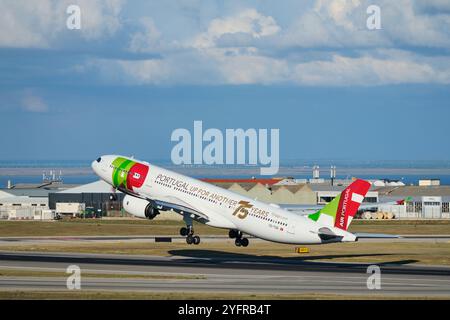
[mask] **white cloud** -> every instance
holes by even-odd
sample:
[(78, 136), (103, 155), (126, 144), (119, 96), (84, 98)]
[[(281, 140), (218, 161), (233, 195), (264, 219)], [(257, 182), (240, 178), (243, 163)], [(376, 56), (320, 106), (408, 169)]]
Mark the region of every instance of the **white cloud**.
[(223, 35), (244, 33), (249, 35), (254, 38), (258, 39), (264, 37), (274, 35), (280, 31), (280, 29), (273, 17), (263, 15), (254, 9), (246, 9), (233, 16), (231, 16), (224, 18), (216, 18), (211, 21), (206, 32), (197, 36), (193, 43), (193, 47), (198, 48), (203, 48), (214, 47), (216, 43)]
[(123, 0), (65, 0), (61, 1), (53, 0), (37, 0), (33, 1), (23, 0), (16, 0), (12, 1), (0, 1), (0, 12), (2, 12), (2, 19), (0, 19), (0, 47), (39, 48), (45, 48), (50, 47), (53, 42), (66, 31), (66, 20), (68, 16), (66, 12), (67, 7), (71, 4), (79, 5), (81, 10), (81, 30), (75, 30), (71, 32), (79, 32), (82, 37), (89, 40), (97, 39), (103, 36), (108, 36), (113, 34), (121, 27), (120, 18), (120, 14), (123, 3)]
[[(112, 83), (164, 85), (181, 84), (215, 85), (226, 84), (278, 84), (291, 83), (299, 85), (376, 85), (406, 83), (449, 83), (450, 58), (445, 53), (450, 46), (450, 15), (445, 12), (428, 14), (429, 6), (418, 6), (413, 0), (402, 0), (394, 1), (380, 0), (376, 3), (381, 7), (382, 30), (371, 31), (366, 28), (366, 7), (373, 2), (366, 0), (316, 0), (305, 6), (299, 14), (291, 14), (288, 20), (275, 9), (271, 14), (267, 7), (264, 11), (254, 8), (238, 11), (231, 4), (226, 11), (234, 13), (217, 17), (217, 12), (209, 14), (214, 17), (205, 23), (203, 19), (191, 34), (170, 30), (155, 13), (152, 17), (141, 16), (130, 24), (134, 27), (139, 22), (140, 29), (129, 33), (128, 42), (119, 37), (122, 47), (118, 48), (121, 59), (110, 59), (102, 57), (90, 57), (87, 63), (77, 63), (72, 69), (79, 73), (91, 73), (100, 77), (101, 81)], [(56, 15), (52, 0), (40, 0), (43, 6), (39, 8), (25, 6), (23, 1), (7, 7), (6, 14), (10, 31), (18, 21), (25, 22), (16, 26), (17, 35), (0, 35), (0, 43), (13, 43), (25, 46), (48, 46), (62, 31), (54, 28), (55, 20), (65, 28), (65, 7), (62, 15)], [(86, 0), (73, 1), (82, 7), (83, 36), (90, 40), (115, 34), (122, 26), (121, 14), (123, 2), (119, 0), (92, 1)], [(411, 46), (441, 48), (441, 56), (428, 57)], [(19, 6), (26, 17), (31, 16), (37, 19), (16, 19)], [(431, 8), (445, 7), (444, 3), (436, 0)], [(151, 53), (159, 59), (140, 59), (147, 56), (141, 53)], [(40, 19), (47, 14), (55, 19)], [(31, 12), (39, 10), (39, 14), (34, 17)], [(55, 6), (64, 6), (68, 0)], [(173, 29), (180, 28), (175, 22)]]
[[(335, 48), (374, 47), (389, 47), (393, 48), (403, 45), (450, 48), (450, 14), (444, 10), (439, 14), (429, 14), (426, 8), (444, 8), (444, 4), (437, 0), (435, 4), (408, 0), (399, 0), (395, 1), (381, 0), (375, 2), (367, 0), (316, 0), (313, 7), (299, 15), (281, 35), (279, 45), (286, 47), (293, 46), (307, 47), (309, 48), (318, 46)], [(367, 7), (372, 4), (377, 4), (381, 10), (381, 30), (367, 30), (366, 23), (368, 16), (366, 12)]]
[(141, 24), (144, 30), (135, 33), (131, 36), (131, 40), (129, 46), (129, 50), (133, 52), (155, 52), (161, 49), (161, 45), (160, 41), (161, 37), (161, 32), (157, 28), (154, 22), (151, 18), (146, 17), (141, 19)]
[(127, 76), (131, 76), (138, 83), (155, 84), (159, 84), (163, 83), (167, 81), (171, 75), (171, 69), (169, 64), (165, 60), (151, 59), (146, 60), (142, 60), (132, 61), (120, 60), (116, 61), (117, 65)]
[(346, 29), (350, 30), (355, 29), (355, 26), (350, 16), (350, 15), (356, 8), (361, 7), (361, 1), (357, 0), (317, 0), (315, 4), (314, 11), (319, 14), (331, 18), (335, 25), (344, 27)]
[[(194, 40), (183, 44), (169, 43), (161, 44), (161, 35), (153, 19), (141, 19), (142, 30), (132, 35), (128, 49), (132, 52), (154, 52), (158, 50), (162, 53), (162, 59), (125, 60), (121, 59), (111, 60), (98, 59), (90, 62), (91, 67), (99, 71), (104, 80), (126, 78), (125, 83), (135, 84), (248, 84), (260, 82), (265, 83), (271, 83), (282, 81), (288, 71), (286, 62), (260, 55), (257, 48), (249, 46), (236, 47), (234, 46), (216, 47), (217, 42), (225, 35), (231, 35), (246, 34), (254, 40), (276, 34), (280, 29), (272, 17), (263, 15), (253, 9), (247, 9), (239, 13), (222, 19), (213, 19), (209, 24), (207, 31), (196, 36)], [(122, 76), (113, 76), (116, 72)]]
[[(235, 85), (244, 84), (267, 84), (283, 82), (288, 80), (289, 72), (288, 63), (284, 60), (267, 57), (259, 55), (255, 48), (250, 48), (249, 54), (242, 54), (238, 52), (235, 54), (228, 52), (226, 53), (222, 50), (216, 50), (213, 55), (212, 52), (208, 52), (209, 58), (215, 59), (215, 63), (221, 76), (223, 83)], [(253, 52), (256, 54), (251, 54)]]
[(2, 17), (0, 20), (0, 46), (5, 47), (48, 47), (48, 37), (44, 34), (50, 31), (51, 21), (53, 15), (50, 1), (2, 1), (0, 4), (0, 12), (2, 12)]
[(407, 45), (430, 47), (450, 48), (450, 14), (430, 15), (417, 9), (413, 2), (409, 0), (397, 0), (394, 5), (389, 6), (387, 2), (381, 8), (383, 23), (383, 27), (386, 31), (386, 37), (390, 38), (392, 42), (392, 46)]
[(22, 105), (23, 110), (30, 112), (39, 113), (44, 113), (49, 111), (49, 107), (43, 99), (43, 98), (30, 91), (26, 91), (23, 95), (21, 102), (21, 107)]
[(81, 15), (82, 25), (81, 32), (86, 39), (97, 39), (103, 36), (111, 36), (121, 27), (120, 14), (125, 0), (71, 0), (67, 0), (71, 4), (78, 4), (81, 9)]
[(236, 48), (226, 52), (219, 48), (206, 51), (193, 51), (188, 54), (174, 55), (161, 59), (135, 60), (98, 60), (91, 63), (91, 67), (103, 76), (103, 80), (115, 83), (120, 82), (126, 84), (150, 84), (154, 85), (179, 84), (207, 85), (276, 84), (291, 83), (304, 86), (369, 86), (408, 83), (427, 83), (450, 84), (450, 58), (445, 56), (439, 57), (421, 57), (405, 51), (393, 50), (386, 50), (364, 51), (357, 57), (350, 57), (335, 52), (329, 59), (311, 59), (305, 62), (297, 63), (285, 59), (262, 56), (254, 47), (240, 53)]
[(450, 58), (432, 58), (422, 59), (402, 52), (394, 51), (380, 52), (386, 57), (373, 57), (368, 54), (355, 58), (338, 55), (333, 55), (332, 60), (326, 60), (312, 61), (295, 65), (293, 80), (299, 84), (304, 85), (320, 85), (343, 86), (351, 85), (368, 86), (407, 83), (433, 83), (450, 84)]

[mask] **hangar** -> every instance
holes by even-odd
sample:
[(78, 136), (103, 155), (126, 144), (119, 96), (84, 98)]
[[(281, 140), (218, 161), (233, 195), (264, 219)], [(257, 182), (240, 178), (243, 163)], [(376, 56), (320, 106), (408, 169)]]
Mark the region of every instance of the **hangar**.
[(108, 212), (121, 212), (122, 208), (122, 202), (124, 194), (119, 191), (112, 194), (111, 186), (102, 180), (98, 181), (57, 192), (53, 193), (49, 193), (48, 200), (49, 204), (49, 208), (61, 214), (77, 214), (88, 209), (100, 216), (106, 216)]
[(375, 189), (379, 192), (381, 201), (385, 202), (390, 201), (394, 201), (403, 198), (410, 197), (410, 201), (408, 201), (402, 206), (392, 206), (386, 205), (379, 208), (380, 211), (391, 212), (395, 214), (397, 218), (414, 219), (450, 219), (450, 186), (442, 185), (427, 185), (425, 186), (414, 186), (392, 187), (384, 187)]
[(8, 189), (4, 191), (0, 190), (0, 219), (21, 220), (25, 219), (44, 220), (53, 219), (54, 215), (48, 207), (48, 194), (46, 191), (30, 189), (31, 190), (19, 189)]

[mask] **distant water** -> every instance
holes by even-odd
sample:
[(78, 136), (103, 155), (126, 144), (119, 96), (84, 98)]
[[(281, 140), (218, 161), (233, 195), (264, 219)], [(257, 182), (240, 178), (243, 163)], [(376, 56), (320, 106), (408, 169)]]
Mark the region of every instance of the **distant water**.
[(0, 168), (47, 168), (51, 169), (56, 168), (79, 168), (90, 167), (92, 161), (84, 160), (24, 160), (0, 160)]
[[(372, 160), (332, 159), (304, 160), (301, 159), (297, 160), (282, 160), (280, 166), (283, 167), (301, 167), (299, 166), (311, 167), (315, 165), (318, 165), (325, 168), (334, 165), (340, 168), (387, 168), (396, 169), (394, 168), (411, 169), (413, 168), (418, 169), (432, 169), (436, 168), (441, 169), (450, 169), (450, 160)], [(0, 160), (0, 168), (46, 168), (50, 169), (57, 168), (83, 168), (90, 167), (91, 163), (94, 159), (89, 160)], [(143, 159), (157, 165), (171, 166), (173, 164), (168, 160), (153, 160)]]
[[(403, 181), (406, 185), (413, 184), (417, 185), (419, 180), (429, 178), (431, 177), (428, 175), (406, 175), (402, 176), (398, 175), (385, 175), (377, 176), (368, 174), (370, 175), (358, 175), (358, 178), (367, 179), (386, 179)], [(21, 175), (19, 176), (0, 176), (0, 188), (6, 188), (8, 180), (11, 180), (13, 184), (24, 183), (42, 183), (42, 175)], [(88, 175), (70, 176), (63, 177), (63, 182), (66, 184), (87, 184), (98, 180), (97, 176), (93, 174)], [(194, 175), (195, 178), (200, 178), (237, 179), (248, 178), (251, 176), (245, 175), (225, 175), (203, 174), (201, 175)], [(450, 175), (439, 175), (432, 177), (440, 179), (442, 185), (450, 185)], [(311, 178), (311, 175), (299, 175), (293, 177), (299, 179), (307, 179)], [(337, 179), (347, 179), (352, 178), (349, 176), (339, 176), (338, 174)]]
[[(30, 183), (35, 184), (42, 183), (42, 175), (21, 175), (19, 176), (0, 176), (0, 188), (6, 188), (9, 179), (13, 184), (20, 184), (24, 183), (26, 184)], [(92, 174), (92, 175), (73, 176), (69, 176), (63, 177), (64, 184), (85, 184), (93, 182), (98, 180), (98, 177)]]
[[(337, 165), (337, 179), (348, 179), (354, 176), (364, 179), (382, 179), (399, 180), (407, 184), (418, 184), (418, 179), (436, 178), (441, 180), (441, 184), (450, 185), (450, 161), (445, 160), (439, 161), (370, 161), (348, 160), (282, 160), (279, 176), (292, 176), (299, 179), (311, 179), (311, 167), (318, 164), (321, 168), (321, 177), (328, 178), (327, 168), (331, 165)], [(98, 177), (94, 175), (90, 169), (91, 160), (48, 160), (24, 161), (0, 160), (0, 182), (0, 188), (6, 187), (7, 181), (11, 180), (13, 184), (22, 183), (42, 183), (42, 170), (48, 171), (52, 169), (61, 169), (64, 183), (69, 184), (84, 184), (97, 181)], [(175, 167), (168, 161), (154, 160), (149, 162), (198, 178), (248, 178), (255, 175), (255, 167), (232, 166), (232, 170), (225, 169), (217, 170), (207, 166), (193, 167)], [(433, 174), (421, 174), (425, 172), (414, 172), (414, 169), (429, 169)], [(403, 174), (394, 174), (396, 169), (402, 169)], [(387, 174), (380, 173), (379, 169), (392, 169), (384, 170)], [(19, 168), (24, 170), (13, 170), (13, 168)], [(22, 171), (19, 175), (14, 171)], [(357, 172), (362, 174), (351, 174)]]

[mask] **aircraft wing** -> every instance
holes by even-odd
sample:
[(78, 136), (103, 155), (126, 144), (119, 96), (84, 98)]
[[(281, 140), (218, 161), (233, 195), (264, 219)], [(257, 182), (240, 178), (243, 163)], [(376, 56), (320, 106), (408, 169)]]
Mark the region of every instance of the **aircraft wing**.
[(396, 235), (384, 234), (366, 233), (354, 233), (355, 236), (359, 239), (370, 239), (368, 238), (376, 239), (380, 239), (387, 238), (385, 239), (392, 238), (401, 238), (400, 236)]
[(324, 205), (287, 205), (279, 204), (278, 206), (283, 209), (289, 211), (303, 215), (311, 214), (316, 212), (324, 207)]
[(364, 203), (360, 205), (360, 210), (363, 209), (367, 209), (376, 208), (381, 205), (397, 205), (399, 204), (398, 201), (390, 201), (388, 202), (382, 202), (368, 203)]
[[(325, 206), (323, 205), (286, 205), (280, 204), (279, 207), (286, 210), (302, 215), (307, 215), (315, 212), (323, 208)], [(372, 208), (376, 208), (381, 205), (400, 205), (404, 203), (404, 201), (408, 201), (408, 198), (396, 201), (382, 202), (366, 203), (362, 203), (359, 208), (359, 210), (367, 210)]]
[[(196, 209), (192, 206), (184, 201), (176, 197), (172, 196), (167, 196), (158, 199), (154, 198), (140, 197), (146, 200), (153, 204), (156, 209), (166, 211), (173, 211), (179, 214), (183, 215), (185, 214), (194, 215), (195, 219), (201, 221), (199, 222), (206, 223), (211, 219), (207, 215)], [(132, 193), (128, 192), (128, 190), (123, 189), (119, 188), (118, 190), (122, 192), (130, 195), (136, 197), (136, 195)]]
[(176, 197), (165, 197), (161, 199), (148, 199), (155, 204), (158, 210), (169, 211), (173, 211), (179, 214), (183, 215), (185, 214), (194, 215), (197, 220), (204, 220), (201, 222), (206, 222), (210, 220), (207, 215), (194, 208), (190, 205), (182, 200)]

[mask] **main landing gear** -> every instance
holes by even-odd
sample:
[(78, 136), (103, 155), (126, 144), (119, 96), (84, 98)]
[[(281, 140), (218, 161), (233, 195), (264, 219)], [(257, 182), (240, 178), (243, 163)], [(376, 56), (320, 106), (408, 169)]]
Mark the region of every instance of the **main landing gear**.
[(200, 242), (200, 237), (196, 235), (194, 235), (194, 231), (192, 225), (188, 225), (187, 227), (182, 227), (180, 230), (180, 235), (186, 237), (186, 243), (190, 245), (191, 244), (193, 244), (198, 245)]
[(249, 245), (249, 241), (247, 238), (243, 238), (243, 235), (241, 231), (232, 229), (232, 230), (229, 231), (229, 236), (231, 239), (235, 239), (235, 245), (239, 247), (241, 246), (246, 247)]
[(182, 227), (180, 230), (180, 235), (186, 237), (186, 243), (190, 245), (193, 244), (198, 245), (200, 242), (200, 237), (194, 234), (192, 217), (191, 217), (187, 214), (183, 214), (183, 219), (184, 223), (185, 221), (186, 227)]

